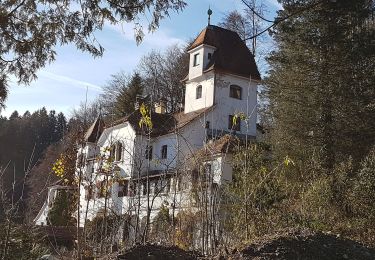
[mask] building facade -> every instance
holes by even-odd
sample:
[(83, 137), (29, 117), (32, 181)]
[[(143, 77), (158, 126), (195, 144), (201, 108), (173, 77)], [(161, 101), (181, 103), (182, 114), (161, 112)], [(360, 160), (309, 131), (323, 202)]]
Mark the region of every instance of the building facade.
[(204, 171), (217, 186), (232, 179), (232, 173), (230, 147), (235, 141), (256, 139), (257, 101), (257, 86), (260, 80), (260, 76), (252, 54), (236, 33), (210, 24), (198, 36), (188, 50), (190, 57), (189, 70), (185, 80), (185, 97), (182, 112), (166, 115), (164, 102), (157, 103), (154, 108), (149, 107), (147, 112), (138, 110), (110, 126), (106, 126), (99, 117), (86, 133), (84, 144), (79, 148), (76, 173), (80, 180), (80, 205), (79, 218), (81, 227), (101, 213), (122, 216), (137, 217), (142, 224), (148, 216), (152, 219), (156, 216), (162, 207), (174, 215), (183, 210), (192, 207), (194, 202), (190, 192), (194, 185), (194, 173), (200, 165), (204, 165)]

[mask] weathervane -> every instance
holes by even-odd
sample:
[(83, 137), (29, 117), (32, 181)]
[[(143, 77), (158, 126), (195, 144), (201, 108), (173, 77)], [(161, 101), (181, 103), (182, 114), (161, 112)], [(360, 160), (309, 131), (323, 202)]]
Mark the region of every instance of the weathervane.
[(210, 9), (210, 5), (209, 8), (207, 12), (208, 16), (208, 25), (210, 25), (210, 17), (212, 14), (212, 10)]

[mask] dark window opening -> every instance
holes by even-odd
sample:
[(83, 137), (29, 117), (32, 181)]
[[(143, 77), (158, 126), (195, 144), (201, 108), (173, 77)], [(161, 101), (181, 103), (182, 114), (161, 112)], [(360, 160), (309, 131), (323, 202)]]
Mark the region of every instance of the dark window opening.
[(116, 146), (116, 161), (121, 161), (122, 159), (122, 155), (123, 147), (121, 142), (118, 142)]
[(142, 185), (142, 193), (143, 195), (147, 195), (147, 182), (143, 182)]
[(212, 56), (212, 53), (208, 53), (208, 60), (211, 60)]
[(168, 178), (166, 178), (165, 183), (166, 181), (165, 186), (165, 192), (168, 193), (170, 192), (171, 184), (171, 180), (168, 176)]
[(94, 196), (92, 195), (94, 195), (92, 186), (86, 186), (85, 189), (85, 198), (86, 200), (90, 200), (94, 198)]
[(152, 146), (146, 146), (145, 154), (145, 158), (149, 160), (152, 160)]
[(202, 87), (200, 84), (198, 87), (197, 85), (196, 92), (196, 99), (200, 99), (202, 96)]
[(238, 117), (235, 118), (233, 115), (229, 115), (228, 120), (228, 129), (236, 131), (240, 131), (240, 129), (241, 119)]
[(205, 129), (209, 129), (210, 127), (210, 122), (208, 121), (206, 121), (205, 125)]
[(242, 99), (242, 88), (240, 86), (234, 85), (230, 85), (230, 97), (237, 99)]
[(194, 59), (193, 66), (198, 66), (199, 64), (199, 53), (198, 53), (194, 55)]
[(164, 192), (164, 189), (163, 184), (161, 179), (157, 179), (154, 183), (154, 194), (158, 194)]
[(161, 151), (161, 157), (162, 159), (166, 159), (167, 157), (167, 149), (168, 149), (167, 145), (163, 145)]
[(128, 181), (124, 180), (120, 181), (119, 180), (118, 193), (118, 197), (121, 197), (128, 196)]
[(110, 187), (106, 180), (99, 182), (98, 187), (99, 185), (98, 190), (98, 197), (101, 198), (108, 197), (108, 196), (110, 193)]
[(112, 161), (116, 160), (115, 159), (116, 146), (114, 145), (113, 144), (110, 148), (110, 154), (109, 159)]

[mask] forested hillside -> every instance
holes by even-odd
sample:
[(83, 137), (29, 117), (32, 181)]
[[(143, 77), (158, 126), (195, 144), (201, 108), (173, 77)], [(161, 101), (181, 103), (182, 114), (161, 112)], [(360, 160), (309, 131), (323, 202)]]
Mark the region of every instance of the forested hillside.
[[(28, 189), (25, 180), (30, 178), (30, 172), (41, 158), (43, 153), (48, 146), (61, 140), (64, 134), (67, 130), (67, 121), (63, 113), (56, 114), (56, 112), (52, 110), (48, 112), (45, 107), (32, 113), (26, 112), (20, 116), (17, 111), (14, 111), (9, 118), (0, 117), (0, 160), (1, 186), (2, 198), (15, 201), (18, 201), (21, 196), (26, 200)], [(18, 217), (23, 217), (24, 204), (25, 200), (21, 200), (19, 207)]]

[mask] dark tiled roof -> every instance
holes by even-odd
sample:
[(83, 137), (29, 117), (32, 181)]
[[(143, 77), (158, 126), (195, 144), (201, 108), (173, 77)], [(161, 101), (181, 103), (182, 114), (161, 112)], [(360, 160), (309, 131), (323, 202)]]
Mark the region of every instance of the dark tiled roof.
[[(153, 124), (151, 135), (153, 137), (164, 135), (169, 133), (173, 133), (176, 129), (179, 129), (185, 126), (191, 122), (195, 119), (201, 116), (206, 112), (210, 111), (215, 107), (213, 106), (211, 107), (202, 109), (192, 112), (186, 114), (183, 112), (172, 114), (161, 114), (152, 112), (151, 116), (151, 120)], [(141, 115), (138, 109), (134, 112), (128, 116), (114, 122), (112, 126), (127, 122), (130, 123), (135, 130), (137, 134), (148, 134), (145, 130), (140, 127), (139, 123), (141, 120)]]
[(95, 143), (99, 138), (103, 131), (105, 126), (104, 122), (99, 116), (95, 121), (90, 127), (85, 134), (84, 139), (87, 142)]
[(254, 57), (246, 45), (241, 39), (236, 32), (231, 31), (217, 26), (209, 25), (200, 33), (188, 50), (190, 50), (200, 45), (204, 44), (216, 47), (216, 49), (209, 63), (203, 71), (208, 71), (213, 69), (219, 72), (225, 72), (247, 77), (251, 77), (256, 80), (260, 80), (261, 77), (254, 59)]

